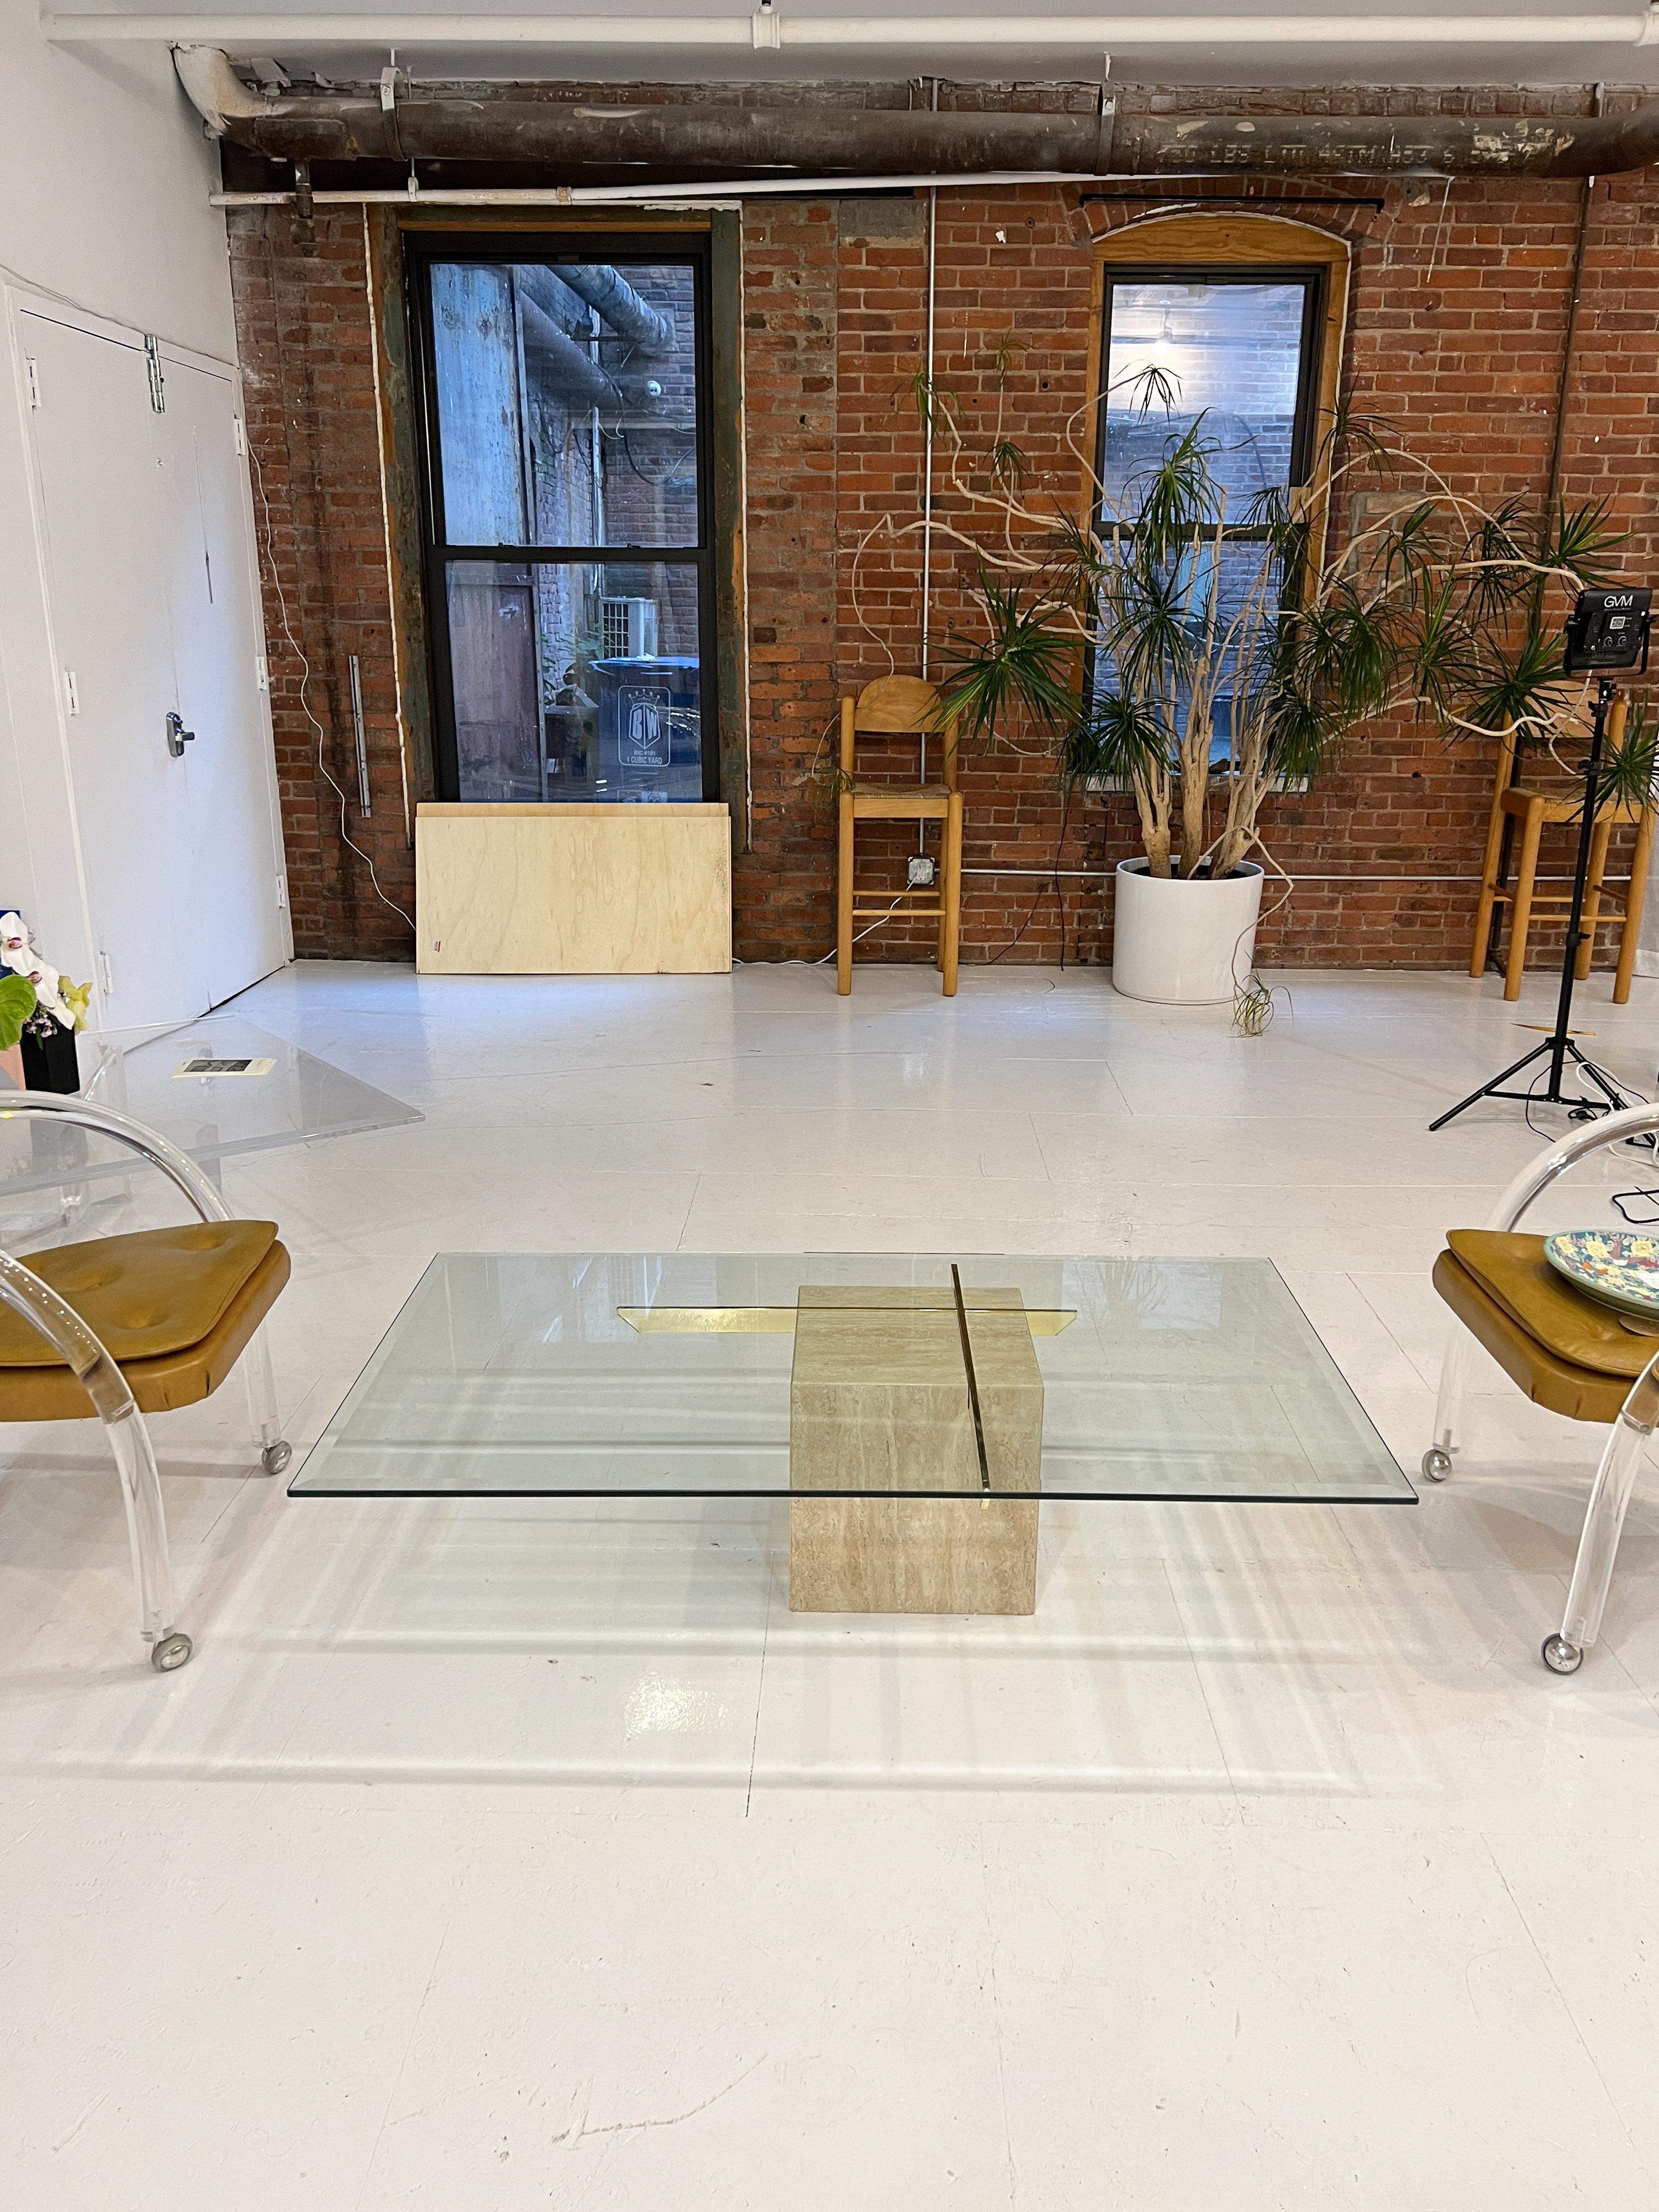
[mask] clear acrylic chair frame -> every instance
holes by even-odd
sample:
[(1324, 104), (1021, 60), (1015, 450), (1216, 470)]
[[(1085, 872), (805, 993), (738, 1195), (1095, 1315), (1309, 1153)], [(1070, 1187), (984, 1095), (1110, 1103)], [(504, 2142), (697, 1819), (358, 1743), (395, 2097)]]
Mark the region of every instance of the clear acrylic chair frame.
[[(120, 1480), (139, 1608), (141, 1637), (150, 1647), (150, 1662), (158, 1672), (170, 1672), (190, 1659), (192, 1641), (177, 1626), (164, 1514), (154, 1453), (145, 1423), (116, 1362), (79, 1316), (24, 1263), (0, 1250), (0, 1299), (38, 1328), (82, 1383), (109, 1439)], [(100, 1133), (140, 1154), (171, 1180), (204, 1223), (232, 1218), (219, 1192), (192, 1161), (160, 1133), (125, 1115), (76, 1097), (42, 1092), (5, 1093), (0, 1099), (0, 1119), (52, 1118)], [(279, 1474), (289, 1462), (291, 1447), (283, 1439), (268, 1342), (261, 1328), (241, 1356), (252, 1419), (265, 1472)]]
[[(1574, 1674), (1599, 1636), (1620, 1537), (1638, 1468), (1659, 1416), (1659, 1357), (1657, 1352), (1632, 1385), (1610, 1433), (1594, 1480), (1560, 1629), (1545, 1638), (1540, 1650), (1545, 1664), (1559, 1674)], [(1505, 1191), (1486, 1226), (1493, 1231), (1511, 1233), (1535, 1200), (1578, 1162), (1595, 1151), (1659, 1131), (1659, 1104), (1649, 1103), (1612, 1114), (1562, 1141), (1522, 1170)], [(1455, 1322), (1443, 1361), (1431, 1444), (1422, 1456), (1421, 1472), (1431, 1482), (1443, 1482), (1453, 1472), (1475, 1340), (1463, 1326)]]

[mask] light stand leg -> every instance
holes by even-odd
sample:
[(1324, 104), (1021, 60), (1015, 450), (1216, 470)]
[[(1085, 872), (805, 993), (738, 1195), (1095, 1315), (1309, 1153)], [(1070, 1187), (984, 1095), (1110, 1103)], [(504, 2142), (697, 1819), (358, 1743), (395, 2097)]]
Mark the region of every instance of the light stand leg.
[[(1613, 679), (1604, 675), (1599, 681), (1589, 756), (1585, 764), (1585, 794), (1555, 1023), (1550, 1038), (1430, 1123), (1430, 1132), (1437, 1131), (1485, 1097), (1577, 1109), (1582, 1118), (1624, 1107), (1628, 1103), (1571, 1042), (1570, 1033), (1571, 1004), (1599, 796), (1600, 767), (1608, 707), (1617, 690)], [(1548, 1086), (1538, 1094), (1504, 1088), (1517, 1075), (1545, 1054), (1548, 1060)], [(1568, 1057), (1601, 1095), (1590, 1097), (1565, 1096), (1561, 1086)]]

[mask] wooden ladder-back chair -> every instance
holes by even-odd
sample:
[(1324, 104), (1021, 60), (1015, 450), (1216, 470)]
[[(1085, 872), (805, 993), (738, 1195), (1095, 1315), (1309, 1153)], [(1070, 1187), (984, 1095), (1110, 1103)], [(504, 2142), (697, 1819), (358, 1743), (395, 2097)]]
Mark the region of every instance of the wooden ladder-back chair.
[[(849, 696), (842, 700), (841, 721), (836, 953), (838, 994), (850, 994), (854, 921), (903, 914), (939, 918), (938, 958), (945, 995), (953, 995), (957, 988), (963, 807), (958, 785), (957, 726), (934, 686), (921, 678), (890, 674), (866, 684), (855, 701)], [(864, 907), (855, 903), (855, 825), (859, 820), (939, 820), (943, 827), (943, 849), (937, 887), (900, 891), (894, 901)], [(856, 774), (856, 743), (860, 735), (911, 736), (921, 740), (921, 780), (915, 783), (859, 781)], [(936, 739), (941, 750), (941, 781), (927, 781), (927, 743)]]
[[(1516, 738), (1511, 730), (1503, 739), (1493, 793), (1469, 970), (1477, 978), (1486, 971), (1494, 908), (1505, 904), (1510, 910), (1504, 996), (1510, 1002), (1520, 997), (1531, 919), (1538, 909), (1559, 909), (1565, 920), (1571, 891), (1539, 892), (1535, 887), (1539, 848), (1544, 826), (1579, 821), (1583, 790), (1543, 775), (1540, 763), (1517, 769)], [(1579, 981), (1589, 977), (1596, 930), (1619, 922), (1620, 934), (1613, 1000), (1622, 1006), (1630, 997), (1655, 822), (1654, 808), (1614, 798), (1597, 805), (1582, 927), (1585, 933), (1575, 969)], [(1631, 878), (1623, 896), (1605, 893), (1603, 884), (1609, 840), (1615, 825), (1638, 825)], [(1504, 823), (1515, 821), (1517, 851), (1514, 887), (1508, 886), (1503, 854)], [(1627, 703), (1622, 697), (1614, 702), (1608, 718), (1607, 739), (1611, 746), (1622, 741)]]

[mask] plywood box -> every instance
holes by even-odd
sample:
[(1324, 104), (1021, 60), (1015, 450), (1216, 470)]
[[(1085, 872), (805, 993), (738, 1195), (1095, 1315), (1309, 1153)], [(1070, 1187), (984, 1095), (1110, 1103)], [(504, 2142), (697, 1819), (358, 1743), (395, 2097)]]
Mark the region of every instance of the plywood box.
[(431, 803), (418, 807), (416, 823), (417, 969), (439, 974), (723, 973), (732, 967), (729, 810), (725, 804), (637, 805), (485, 805)]

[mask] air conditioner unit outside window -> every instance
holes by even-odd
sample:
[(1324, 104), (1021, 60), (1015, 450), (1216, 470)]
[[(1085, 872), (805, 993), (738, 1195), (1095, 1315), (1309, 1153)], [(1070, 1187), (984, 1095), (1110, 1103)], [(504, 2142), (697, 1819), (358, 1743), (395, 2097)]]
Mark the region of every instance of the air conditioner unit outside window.
[(658, 653), (658, 609), (655, 601), (644, 598), (605, 597), (601, 602), (604, 654), (605, 658), (654, 659)]

